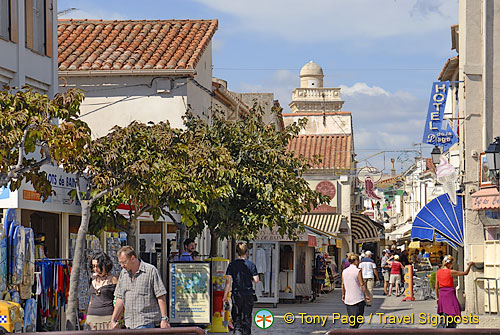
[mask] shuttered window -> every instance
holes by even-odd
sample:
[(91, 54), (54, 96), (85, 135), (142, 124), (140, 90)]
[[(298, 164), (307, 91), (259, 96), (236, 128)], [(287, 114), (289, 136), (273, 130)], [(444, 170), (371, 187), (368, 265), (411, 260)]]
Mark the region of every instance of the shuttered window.
[(46, 54), (46, 0), (25, 0), (25, 7), (26, 37), (26, 47), (41, 54)]
[(10, 39), (10, 1), (8, 0), (0, 0), (0, 36), (6, 39)]

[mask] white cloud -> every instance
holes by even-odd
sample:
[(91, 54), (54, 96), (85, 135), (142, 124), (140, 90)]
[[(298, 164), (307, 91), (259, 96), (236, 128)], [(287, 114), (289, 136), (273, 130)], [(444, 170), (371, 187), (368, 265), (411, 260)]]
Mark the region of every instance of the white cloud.
[(216, 10), (232, 15), (236, 19), (232, 23), (232, 32), (237, 33), (248, 30), (261, 32), (296, 42), (313, 42), (347, 40), (358, 38), (366, 39), (396, 36), (402, 36), (406, 34), (423, 34), (447, 28), (458, 21), (458, 0), (436, 0), (432, 1), (412, 0), (318, 0), (275, 0), (271, 1), (263, 0), (244, 1), (226, 0), (195, 0)]
[(375, 86), (370, 87), (366, 83), (362, 82), (359, 82), (350, 87), (342, 85), (340, 85), (342, 95), (347, 96), (352, 96), (358, 94), (362, 94), (372, 96), (382, 95), (389, 96), (390, 94), (382, 88)]

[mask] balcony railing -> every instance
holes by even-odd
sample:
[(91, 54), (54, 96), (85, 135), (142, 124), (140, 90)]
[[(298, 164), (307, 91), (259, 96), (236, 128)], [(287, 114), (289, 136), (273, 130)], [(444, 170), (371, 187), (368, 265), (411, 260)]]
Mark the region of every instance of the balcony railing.
[(340, 88), (296, 88), (292, 94), (292, 100), (324, 100), (328, 101), (335, 100), (340, 100)]

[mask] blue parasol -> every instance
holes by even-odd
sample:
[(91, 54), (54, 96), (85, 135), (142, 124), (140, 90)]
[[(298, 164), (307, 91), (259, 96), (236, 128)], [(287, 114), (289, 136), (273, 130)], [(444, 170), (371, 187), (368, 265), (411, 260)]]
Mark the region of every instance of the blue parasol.
[(457, 195), (457, 203), (455, 206), (451, 201), (449, 195), (446, 193), (434, 199), (421, 209), (413, 222), (411, 234), (411, 239), (434, 241), (445, 242), (449, 243), (453, 247), (463, 246), (463, 238), (464, 234), (463, 223), (463, 212), (462, 197)]

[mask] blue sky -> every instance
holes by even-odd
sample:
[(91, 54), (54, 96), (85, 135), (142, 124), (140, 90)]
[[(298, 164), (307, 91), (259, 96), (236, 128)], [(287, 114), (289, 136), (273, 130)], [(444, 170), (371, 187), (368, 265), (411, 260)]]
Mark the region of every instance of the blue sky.
[[(381, 151), (420, 150), (415, 144), (421, 142), (430, 90), (447, 58), (455, 56), (456, 52), (451, 49), (450, 26), (458, 22), (458, 0), (234, 0), (105, 0), (58, 0), (58, 10), (78, 8), (60, 18), (117, 19), (219, 19), (219, 27), (213, 39), (213, 56), (214, 76), (227, 80), (229, 89), (239, 92), (272, 92), (286, 109), (290, 102), (292, 90), (299, 85), (299, 70), (310, 59), (322, 66), (325, 76), (325, 87), (341, 87), (345, 110), (352, 112), (356, 153), (359, 160)], [(409, 167), (415, 152), (388, 152), (359, 163), (360, 167), (369, 164), (390, 170), (390, 157), (396, 158), (398, 170)]]

